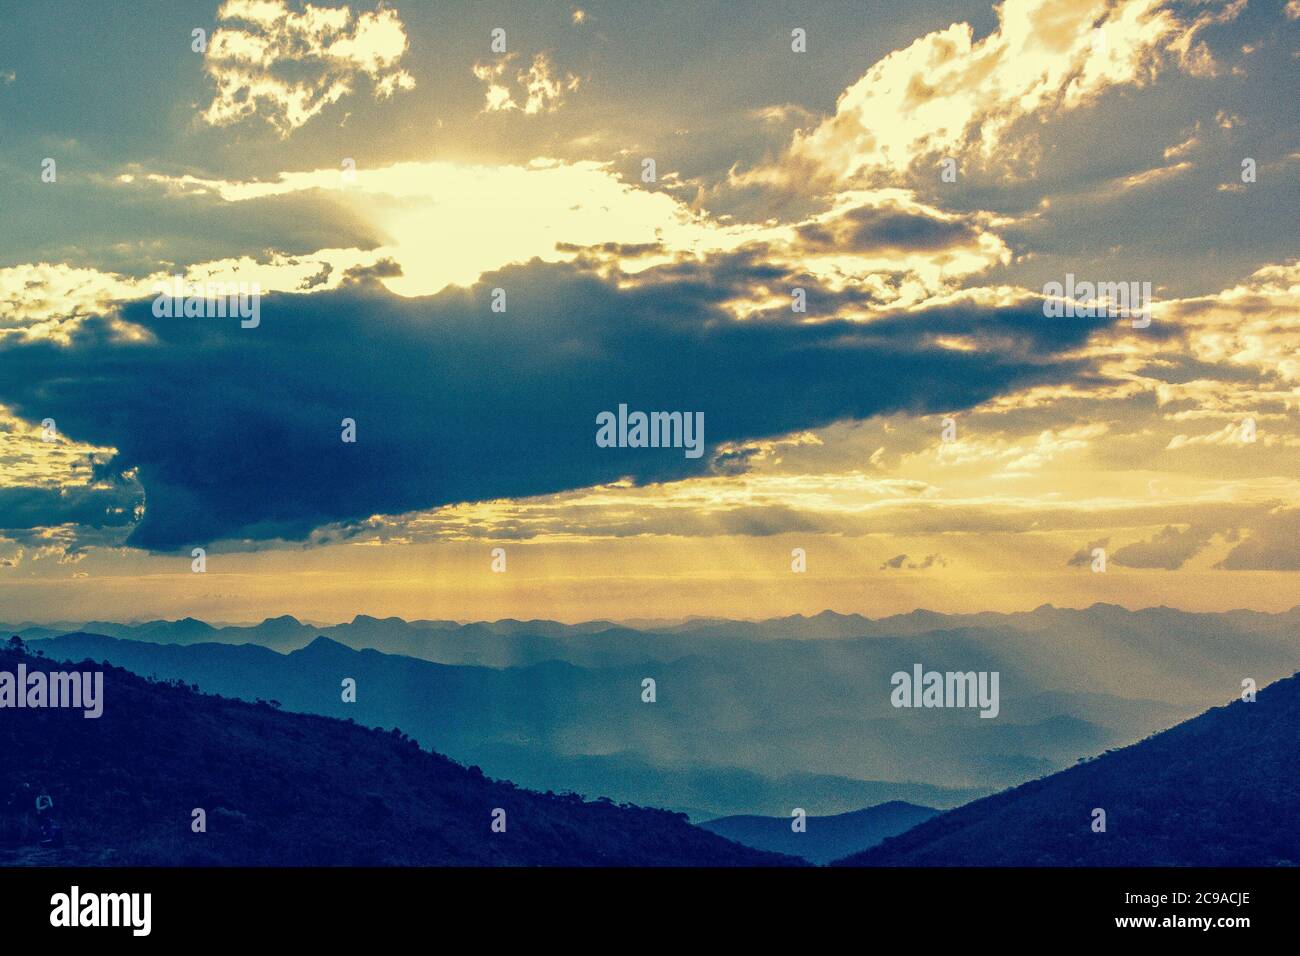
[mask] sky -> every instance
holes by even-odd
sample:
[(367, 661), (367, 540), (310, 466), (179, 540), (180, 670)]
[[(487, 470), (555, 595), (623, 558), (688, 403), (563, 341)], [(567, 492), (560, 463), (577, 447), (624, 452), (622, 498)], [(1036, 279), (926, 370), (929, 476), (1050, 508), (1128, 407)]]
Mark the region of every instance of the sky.
[[(237, 623), (285, 613), (325, 623), (354, 617), (595, 619), (1029, 609), (1040, 604), (1283, 610), (1300, 602), (1300, 123), (1300, 0), (1050, 0), (768, 3), (546, 3), (206, 1), (107, 5), (54, 2), (7, 11), (0, 53), (0, 621), (200, 617)], [(620, 408), (703, 415), (703, 447), (601, 447), (597, 417)], [(257, 316), (184, 314), (185, 289), (255, 291)], [(1083, 282), (1148, 288), (1149, 313), (1101, 310)]]

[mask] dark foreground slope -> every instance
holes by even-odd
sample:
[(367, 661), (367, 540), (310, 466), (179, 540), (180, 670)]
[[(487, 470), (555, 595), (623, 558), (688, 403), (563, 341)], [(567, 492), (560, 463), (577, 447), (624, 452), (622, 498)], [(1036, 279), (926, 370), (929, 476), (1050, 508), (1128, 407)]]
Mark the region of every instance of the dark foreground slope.
[(799, 856), (814, 863), (823, 864), (877, 845), (887, 837), (899, 834), (937, 815), (938, 810), (901, 801), (891, 801), (883, 804), (841, 814), (807, 817), (804, 831), (793, 831), (792, 819), (750, 815), (728, 816), (701, 823), (702, 828), (750, 847)]
[[(126, 671), (89, 662), (72, 666), (0, 649), (0, 671), (15, 672), (23, 659), (29, 669), (104, 670), (104, 713), (99, 719), (85, 719), (80, 710), (0, 709), (0, 864), (227, 865), (762, 865), (794, 861), (743, 847), (694, 827), (677, 814), (523, 790), (424, 750), (396, 731), (377, 731), (336, 719), (280, 712), (271, 706), (199, 694), (180, 684), (151, 682)], [(41, 850), (33, 799), (44, 792), (55, 800), (51, 815), (63, 829), (63, 850)], [(191, 832), (192, 810), (206, 810), (207, 833)], [(493, 809), (506, 810), (506, 833), (491, 832)]]
[[(1255, 702), (1234, 701), (1143, 741), (1047, 777), (955, 809), (841, 863), (868, 866), (982, 865), (1003, 866), (1255, 866), (1300, 865), (1300, 674), (1261, 689)], [(1105, 832), (1093, 832), (1094, 810), (1105, 810)]]

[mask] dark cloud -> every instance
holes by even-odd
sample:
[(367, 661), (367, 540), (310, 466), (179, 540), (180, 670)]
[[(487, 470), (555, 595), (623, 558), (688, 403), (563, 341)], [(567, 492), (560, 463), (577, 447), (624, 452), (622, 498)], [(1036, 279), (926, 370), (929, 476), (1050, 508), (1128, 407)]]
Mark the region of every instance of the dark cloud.
[(308, 277), (301, 282), (298, 287), (298, 291), (307, 291), (326, 284), (333, 272), (333, 265), (327, 262), (322, 264), (321, 269), (316, 273)]
[(106, 488), (86, 487), (53, 488), (35, 487), (0, 487), (0, 531), (12, 538), (12, 532), (65, 524), (74, 524), (89, 528), (120, 526), (130, 524), (135, 506), (142, 500), (138, 489), (125, 483)]
[[(569, 266), (534, 263), (485, 276), (478, 286), (404, 300), (367, 285), (309, 295), (276, 295), (262, 299), (260, 327), (244, 330), (234, 318), (154, 318), (148, 301), (127, 307), (124, 318), (149, 330), (150, 341), (131, 340), (107, 317), (81, 320), (66, 347), (49, 342), (13, 343), (0, 351), (0, 399), (29, 421), (54, 416), (67, 436), (120, 450), (114, 468), (137, 468), (147, 508), (129, 543), (160, 550), (224, 539), (303, 538), (320, 525), (459, 502), (550, 493), (630, 477), (639, 482), (670, 481), (708, 470), (710, 457), (687, 459), (681, 450), (597, 448), (596, 415), (626, 402), (631, 410), (703, 411), (707, 448), (886, 413), (930, 413), (967, 408), (1014, 387), (1081, 378), (1087, 369), (1060, 355), (1101, 323), (1046, 321), (1032, 302), (1018, 308), (957, 308), (887, 316), (868, 322), (792, 322), (790, 316), (735, 321), (719, 305), (725, 295), (703, 265), (695, 281), (648, 282), (625, 290)], [(944, 348), (935, 338), (963, 334), (981, 347), (972, 353)], [(490, 289), (507, 289), (508, 312), (490, 311)], [(339, 440), (343, 418), (356, 419), (357, 443)]]
[(1267, 372), (1262, 375), (1260, 369), (1249, 365), (1226, 362), (1212, 363), (1199, 360), (1189, 354), (1156, 359), (1142, 366), (1138, 374), (1146, 378), (1173, 384), (1183, 384), (1199, 380), (1250, 383), (1260, 382), (1262, 378), (1270, 379), (1276, 376)]
[(356, 266), (345, 271), (342, 280), (343, 285), (352, 285), (373, 283), (383, 278), (392, 278), (402, 276), (403, 272), (401, 265), (394, 259), (389, 256), (378, 260), (372, 264), (364, 266)]
[(12, 183), (13, 201), (6, 201), (6, 228), (0, 235), (0, 258), (14, 262), (66, 261), (130, 275), (145, 276), (158, 271), (161, 261), (175, 265), (177, 272), (196, 263), (239, 257), (264, 258), (268, 249), (310, 260), (317, 250), (344, 248), (373, 250), (389, 238), (366, 221), (361, 213), (318, 189), (262, 198), (254, 202), (228, 202), (212, 191), (179, 195), (160, 187), (115, 185), (107, 189), (70, 179), (65, 185), (61, 162), (58, 190), (42, 190), (38, 179)]
[(1076, 552), (1066, 563), (1066, 567), (1081, 566), (1090, 566), (1093, 559), (1092, 553), (1094, 549), (1101, 548), (1106, 548), (1109, 544), (1109, 536), (1089, 543), (1082, 549)]
[(908, 561), (908, 554), (899, 554), (887, 560), (881, 564), (879, 570), (895, 570), (899, 569), (918, 570), (925, 570), (935, 566), (946, 567), (948, 563), (947, 559), (938, 553), (926, 555), (921, 561)]
[(1280, 509), (1263, 516), (1250, 530), (1249, 536), (1235, 547), (1215, 568), (1228, 570), (1250, 570), (1295, 571), (1300, 570), (1300, 509)]
[(849, 251), (865, 253), (885, 251), (930, 251), (967, 244), (977, 239), (978, 231), (971, 223), (958, 219), (947, 219), (900, 207), (864, 205), (853, 209), (832, 220), (804, 225), (796, 230), (803, 244), (813, 249), (825, 251)]
[(1129, 567), (1171, 570), (1176, 570), (1202, 550), (1209, 542), (1216, 530), (1212, 527), (1193, 525), (1181, 531), (1172, 526), (1167, 526), (1149, 541), (1133, 543), (1117, 550), (1111, 557), (1113, 563)]

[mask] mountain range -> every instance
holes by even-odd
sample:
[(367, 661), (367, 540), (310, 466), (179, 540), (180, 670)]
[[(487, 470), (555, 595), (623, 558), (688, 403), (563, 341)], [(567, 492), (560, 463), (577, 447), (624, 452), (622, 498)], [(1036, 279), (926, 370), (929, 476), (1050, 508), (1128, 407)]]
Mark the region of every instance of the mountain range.
[[(1080, 610), (1042, 608), (1022, 614), (946, 616), (923, 611), (878, 621), (832, 613), (759, 622), (696, 620), (644, 630), (602, 622), (572, 625), (541, 621), (466, 624), (358, 617), (349, 623), (321, 629), (280, 617), (252, 627), (211, 627), (199, 621), (84, 625), (99, 634), (62, 634), (62, 626), (11, 628), (53, 655), (106, 660), (140, 673), (179, 679), (224, 696), (279, 701), (288, 709), (354, 719), (369, 726), (399, 727), (426, 746), (519, 783), (672, 808), (699, 820), (739, 814), (786, 817), (794, 806), (824, 817), (898, 799), (945, 809), (1072, 765), (1078, 759), (1133, 742), (1236, 695), (1245, 677), (1263, 685), (1300, 668), (1299, 612), (1196, 614), (1160, 608), (1131, 612), (1107, 604)], [(889, 705), (890, 675), (918, 663), (940, 670), (1000, 672), (1001, 704), (998, 720), (983, 720), (971, 709), (898, 710)], [(340, 681), (350, 676), (359, 683), (355, 704), (340, 701)], [(655, 681), (655, 702), (641, 699), (646, 678)]]
[[(275, 707), (202, 694), (180, 682), (153, 682), (122, 669), (86, 661), (76, 667), (104, 671), (105, 706), (101, 717), (87, 721), (77, 709), (6, 710), (0, 734), (0, 865), (278, 866), (282, 865), (727, 866), (789, 865), (797, 860), (740, 846), (668, 812), (522, 789), (423, 749), (400, 732), (387, 732), (332, 718), (282, 712)], [(35, 797), (52, 798), (48, 814), (62, 832), (62, 846), (40, 849)], [(42, 667), (49, 661), (0, 648), (0, 671)]]
[(888, 837), (902, 833), (938, 814), (938, 810), (901, 801), (890, 802), (856, 811), (824, 817), (806, 817), (802, 822), (804, 829), (795, 831), (793, 817), (782, 818), (742, 815), (719, 818), (699, 824), (705, 829), (743, 845), (799, 857), (818, 864), (825, 864), (873, 847)]
[[(845, 849), (868, 848), (837, 860), (843, 866), (1295, 866), (1300, 858), (1300, 673), (1141, 741), (945, 812), (897, 801), (835, 816), (807, 816), (805, 832), (795, 833), (788, 817), (728, 817), (694, 827), (680, 814), (569, 794), (528, 790), (423, 749), (408, 735), (327, 717), (284, 712), (277, 701), (248, 702), (207, 695), (179, 680), (156, 680), (85, 659), (71, 668), (105, 671), (104, 713), (87, 721), (77, 709), (8, 710), (0, 733), (0, 864), (149, 865), (458, 865), (766, 866), (832, 859)], [(41, 850), (33, 796), (48, 796), (63, 837), (59, 846)], [(52, 667), (52, 660), (39, 651), (0, 650), (0, 672)]]
[(1300, 673), (1259, 690), (1255, 701), (1239, 699), (1131, 746), (1082, 762), (1077, 766), (944, 813), (840, 863), (859, 866), (1300, 866)]

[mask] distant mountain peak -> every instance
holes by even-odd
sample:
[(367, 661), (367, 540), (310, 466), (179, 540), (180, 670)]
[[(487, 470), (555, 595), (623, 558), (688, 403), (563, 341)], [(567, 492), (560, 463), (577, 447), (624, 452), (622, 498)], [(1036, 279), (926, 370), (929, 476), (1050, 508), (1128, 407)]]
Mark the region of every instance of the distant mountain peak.
[(338, 641), (323, 635), (319, 635), (299, 650), (292, 653), (297, 654), (307, 652), (319, 653), (326, 651), (341, 651), (350, 654), (357, 654), (356, 650)]
[(391, 616), (384, 618), (379, 618), (365, 614), (356, 614), (351, 622), (352, 626), (359, 625), (392, 624), (406, 624), (409, 623), (402, 618), (397, 616)]

